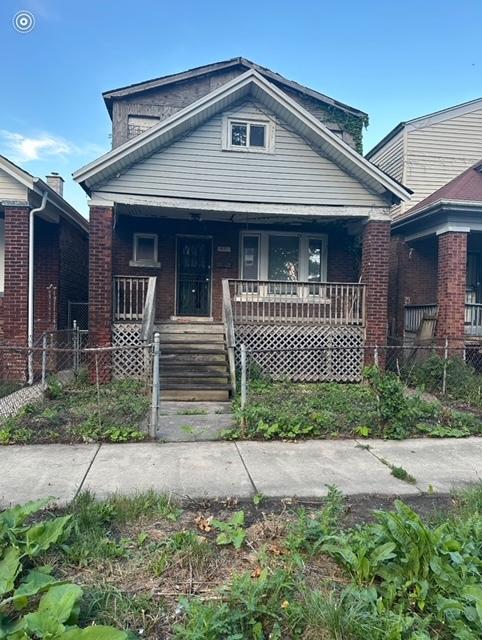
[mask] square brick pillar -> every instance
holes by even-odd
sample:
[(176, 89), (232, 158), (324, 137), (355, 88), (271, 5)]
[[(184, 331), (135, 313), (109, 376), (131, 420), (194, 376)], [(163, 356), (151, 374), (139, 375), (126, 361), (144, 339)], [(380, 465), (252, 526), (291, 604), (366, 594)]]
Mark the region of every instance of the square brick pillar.
[[(28, 276), (29, 254), (29, 222), (30, 210), (28, 206), (23, 207), (5, 207), (5, 267), (3, 310), (4, 310), (4, 340), (6, 345), (13, 345), (26, 348), (28, 344)], [(28, 377), (28, 363), (27, 352), (8, 352), (3, 354), (3, 374), (5, 379), (25, 382)]]
[(449, 232), (441, 234), (438, 238), (438, 275), (437, 298), (438, 305), (437, 338), (448, 338), (452, 344), (459, 338), (463, 344), (465, 318), (466, 278), (467, 248), (467, 232)]
[[(387, 343), (389, 262), (390, 250), (390, 220), (369, 220), (364, 227), (362, 241), (362, 254), (361, 275), (362, 281), (366, 286), (366, 345), (371, 346), (385, 347)], [(365, 364), (373, 363), (373, 351), (367, 350), (365, 357)], [(379, 353), (379, 360), (380, 366), (384, 366), (386, 352), (382, 348)]]
[[(90, 347), (110, 347), (112, 343), (112, 324), (113, 320), (112, 311), (113, 306), (112, 295), (113, 288), (112, 281), (112, 252), (113, 230), (113, 207), (107, 207), (91, 206), (90, 211), (89, 236), (89, 341)], [(101, 382), (108, 382), (111, 378), (111, 355), (105, 352), (98, 356), (99, 378)], [(92, 357), (89, 365), (90, 376), (93, 381), (96, 375), (95, 358)]]

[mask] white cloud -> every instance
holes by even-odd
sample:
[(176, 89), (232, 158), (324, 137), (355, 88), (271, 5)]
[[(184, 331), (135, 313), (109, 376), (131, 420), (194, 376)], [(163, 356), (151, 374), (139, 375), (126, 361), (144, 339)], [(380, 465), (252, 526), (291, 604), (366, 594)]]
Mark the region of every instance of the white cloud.
[(30, 137), (22, 134), (5, 130), (0, 130), (0, 145), (5, 148), (5, 154), (13, 160), (20, 162), (25, 162), (42, 159), (49, 157), (70, 155), (76, 151), (75, 147), (71, 143), (64, 139), (50, 134), (44, 133), (34, 137)]

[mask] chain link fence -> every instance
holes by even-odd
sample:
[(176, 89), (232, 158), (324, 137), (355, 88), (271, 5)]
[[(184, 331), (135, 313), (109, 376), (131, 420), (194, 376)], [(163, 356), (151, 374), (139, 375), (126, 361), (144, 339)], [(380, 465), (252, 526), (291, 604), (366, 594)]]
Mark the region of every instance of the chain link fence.
[[(159, 398), (159, 389), (155, 398), (155, 412), (152, 408), (153, 396), (152, 379), (153, 345), (95, 348), (87, 348), (87, 331), (76, 329), (45, 334), (32, 349), (0, 345), (0, 370), (2, 374), (0, 385), (0, 444), (56, 442), (90, 442), (101, 441), (118, 442), (142, 440), (156, 433)], [(130, 357), (144, 359), (146, 366), (143, 376), (113, 376), (115, 358), (125, 359)], [(13, 381), (17, 378), (25, 380), (30, 361), (33, 365), (33, 384)]]
[[(248, 401), (250, 381), (258, 380), (288, 380), (307, 383), (318, 382), (362, 382), (364, 366), (374, 365), (397, 376), (407, 387), (421, 390), (453, 403), (482, 411), (482, 344), (468, 344), (462, 339), (442, 339), (423, 345), (392, 344), (382, 347), (369, 345), (346, 347), (335, 346), (322, 348), (276, 349), (247, 349), (244, 345), (240, 345), (240, 360), (239, 383), (242, 406)], [(344, 368), (338, 365), (345, 361), (358, 362), (357, 376), (343, 374)], [(310, 361), (309, 373), (292, 375), (292, 371), (300, 371), (300, 364), (304, 361)]]

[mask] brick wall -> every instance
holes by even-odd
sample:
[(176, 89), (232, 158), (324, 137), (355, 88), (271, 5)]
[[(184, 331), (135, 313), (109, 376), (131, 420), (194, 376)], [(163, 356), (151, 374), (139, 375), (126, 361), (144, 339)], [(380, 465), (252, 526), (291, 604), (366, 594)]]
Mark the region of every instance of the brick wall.
[(88, 302), (88, 282), (89, 242), (88, 235), (79, 228), (66, 220), (60, 220), (59, 235), (60, 272), (59, 285), (59, 329), (68, 328), (68, 302)]
[(59, 235), (58, 224), (49, 223), (36, 217), (34, 231), (34, 337), (37, 338), (47, 331), (51, 331), (57, 329), (58, 307), (59, 269), (59, 260), (58, 241)]
[(438, 236), (439, 257), (438, 264), (438, 303), (439, 307), (437, 327), (437, 333), (438, 337), (458, 338), (464, 336), (466, 277), (467, 245), (467, 233), (449, 232)]
[[(29, 234), (29, 207), (5, 208), (5, 278), (3, 308), (4, 340), (7, 345), (27, 346), (28, 338), (28, 256)], [(27, 380), (27, 359), (25, 354), (13, 354), (4, 362), (4, 374), (7, 379), (23, 381)]]
[[(174, 220), (164, 220), (156, 218), (142, 218), (126, 216), (119, 216), (116, 223), (113, 244), (113, 275), (157, 276), (156, 304), (156, 319), (165, 320), (176, 314), (175, 296), (176, 276), (176, 235), (196, 235), (213, 237), (212, 309), (214, 320), (222, 320), (222, 279), (239, 277), (239, 240), (241, 231), (268, 230), (266, 226), (249, 225), (249, 229), (244, 225), (225, 222)], [(338, 226), (322, 228), (318, 225), (299, 229), (299, 232), (328, 233), (328, 280), (340, 282), (354, 282), (358, 281), (359, 259), (356, 239), (348, 235), (345, 229)], [(132, 258), (134, 233), (158, 233), (158, 254), (161, 265), (160, 269), (152, 268), (132, 267), (128, 264)], [(292, 227), (279, 225), (268, 228), (277, 231), (293, 231)], [(231, 252), (219, 252), (218, 247), (230, 247)]]
[(112, 239), (113, 209), (109, 207), (90, 207), (90, 226), (89, 277), (89, 340), (92, 347), (111, 346), (112, 302)]
[(389, 326), (392, 334), (398, 337), (404, 336), (404, 304), (426, 304), (435, 303), (437, 298), (437, 272), (438, 250), (437, 240), (435, 236), (409, 242), (405, 241), (403, 236), (392, 236), (390, 247), (390, 271), (389, 294)]
[(389, 275), (390, 221), (369, 221), (365, 226), (363, 231), (362, 258), (361, 273), (363, 282), (367, 285), (366, 302), (366, 340), (368, 345), (385, 345), (387, 336), (388, 285)]

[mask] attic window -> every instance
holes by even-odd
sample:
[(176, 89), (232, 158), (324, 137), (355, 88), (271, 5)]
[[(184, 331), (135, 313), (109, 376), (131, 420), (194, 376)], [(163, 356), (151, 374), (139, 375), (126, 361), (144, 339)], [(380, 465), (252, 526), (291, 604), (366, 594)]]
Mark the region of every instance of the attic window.
[(130, 139), (149, 129), (153, 126), (159, 122), (160, 118), (156, 116), (138, 116), (128, 115), (128, 139)]
[(269, 152), (273, 150), (273, 123), (268, 121), (263, 122), (233, 119), (226, 119), (224, 124), (223, 147), (224, 150), (261, 152)]

